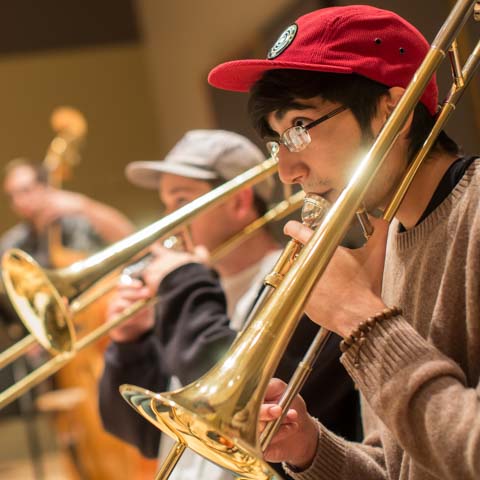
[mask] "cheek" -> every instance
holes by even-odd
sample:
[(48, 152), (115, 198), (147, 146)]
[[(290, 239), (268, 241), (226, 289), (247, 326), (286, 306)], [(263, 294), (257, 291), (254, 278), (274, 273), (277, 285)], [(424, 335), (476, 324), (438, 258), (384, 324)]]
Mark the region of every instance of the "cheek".
[(211, 212), (205, 212), (197, 217), (190, 225), (190, 231), (192, 238), (193, 242), (198, 245), (204, 245), (208, 247), (210, 242), (209, 240), (213, 235), (216, 228), (216, 224), (215, 222), (221, 220), (217, 215), (216, 219)]
[(204, 235), (203, 230), (202, 223), (197, 221), (192, 222), (190, 225), (189, 231), (191, 236), (194, 243), (195, 244), (202, 244)]
[(191, 224), (191, 230), (192, 238), (195, 244), (201, 244), (210, 249), (217, 247), (220, 243), (224, 241), (226, 235), (229, 230), (229, 223), (230, 221), (222, 206), (220, 206), (209, 210), (198, 216)]
[(341, 179), (343, 183), (348, 181), (361, 160), (363, 155), (367, 151), (364, 147), (362, 138), (361, 131), (357, 124), (353, 120), (346, 122), (338, 127), (333, 129), (329, 134), (328, 148), (325, 153), (326, 159), (326, 163)]

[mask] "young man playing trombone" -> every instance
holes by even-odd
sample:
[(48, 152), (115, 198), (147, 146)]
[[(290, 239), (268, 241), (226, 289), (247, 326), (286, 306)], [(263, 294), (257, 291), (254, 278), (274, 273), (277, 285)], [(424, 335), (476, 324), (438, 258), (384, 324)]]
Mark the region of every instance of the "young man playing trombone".
[[(168, 381), (172, 376), (186, 384), (200, 377), (219, 359), (241, 328), (260, 290), (264, 276), (270, 271), (279, 253), (277, 242), (265, 228), (216, 261), (212, 270), (203, 264), (209, 259), (198, 246), (210, 253), (261, 216), (272, 199), (272, 181), (264, 181), (260, 184), (242, 190), (218, 206), (196, 217), (191, 223), (186, 241), (194, 246), (193, 253), (171, 251), (159, 246), (154, 247), (155, 258), (141, 275), (144, 281), (134, 280), (120, 287), (110, 306), (110, 315), (114, 316), (136, 301), (158, 294), (160, 298), (158, 308), (146, 310), (111, 332), (112, 343), (106, 354), (106, 365), (101, 384), (100, 406), (106, 429), (135, 445), (147, 456), (157, 456), (161, 433), (131, 409), (120, 396), (117, 388), (124, 383), (133, 383), (154, 391), (163, 391), (173, 387)], [(134, 162), (127, 167), (126, 174), (130, 181), (142, 187), (157, 189), (165, 210), (169, 213), (210, 191), (215, 187), (263, 161), (263, 154), (249, 140), (235, 133), (216, 130), (194, 130), (187, 133), (161, 162)], [(356, 394), (346, 374), (338, 363), (338, 338), (333, 338), (326, 348), (327, 360), (315, 367), (310, 382), (304, 390), (307, 400), (311, 398), (312, 387), (320, 382), (337, 397), (338, 402), (331, 402), (330, 398), (312, 405), (314, 412), (340, 434), (354, 439), (356, 433)], [(232, 476), (191, 453), (185, 453), (171, 476), (172, 479), (191, 478), (226, 479)], [(305, 318), (277, 373), (287, 380), (305, 351), (306, 342), (315, 334), (316, 328)], [(167, 452), (168, 440), (162, 436), (161, 451)]]
[[(337, 479), (480, 479), (480, 409), (479, 392), (480, 362), (480, 288), (478, 277), (480, 254), (480, 164), (478, 158), (461, 156), (455, 143), (442, 133), (417, 173), (388, 231), (383, 221), (375, 221), (376, 232), (365, 247), (352, 252), (339, 247), (307, 302), (306, 313), (317, 323), (343, 337), (342, 362), (360, 390), (365, 438), (362, 444), (345, 441), (309, 415), (302, 399), (296, 398), (280, 430), (265, 453), (267, 461), (284, 461), (288, 472), (297, 479)], [(211, 72), (209, 82), (217, 87), (238, 91), (250, 91), (250, 114), (261, 136), (279, 150), (279, 172), (283, 183), (300, 183), (306, 192), (316, 192), (334, 203), (343, 191), (354, 168), (392, 112), (427, 53), (429, 45), (416, 29), (396, 14), (367, 6), (325, 8), (305, 15), (287, 28), (269, 52), (266, 60), (241, 60), (220, 65)], [(409, 116), (364, 200), (367, 210), (385, 209), (410, 161), (432, 128), (437, 110), (437, 86), (434, 78), (428, 83), (414, 112)], [(273, 405), (285, 388), (279, 380), (270, 383), (261, 413), (261, 424), (280, 416), (280, 407)], [(298, 223), (289, 223), (285, 232), (305, 244), (313, 232)]]

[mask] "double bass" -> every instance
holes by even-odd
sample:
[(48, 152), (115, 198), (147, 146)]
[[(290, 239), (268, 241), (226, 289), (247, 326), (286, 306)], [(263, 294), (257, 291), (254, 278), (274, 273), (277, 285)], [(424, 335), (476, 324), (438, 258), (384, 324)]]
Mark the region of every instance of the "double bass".
[[(108, 338), (89, 347), (80, 353), (55, 375), (55, 389), (39, 398), (37, 402), (38, 409), (54, 413), (57, 432), (66, 452), (64, 456), (71, 479), (100, 480), (118, 478), (127, 478), (136, 479), (153, 477), (157, 464), (155, 460), (144, 459), (135, 449), (104, 431), (98, 411), (98, 381), (103, 368), (103, 356)], [(59, 107), (51, 114), (51, 126), (56, 134), (49, 146), (44, 161), (44, 166), (48, 173), (49, 185), (55, 188), (62, 188), (64, 181), (72, 177), (72, 169), (80, 163), (80, 150), (87, 133), (87, 123), (83, 115), (77, 110), (70, 107)], [(48, 228), (48, 247), (50, 263), (53, 268), (65, 267), (86, 256), (86, 252), (79, 252), (63, 245), (61, 225), (56, 223)], [(74, 318), (78, 335), (91, 331), (104, 321), (108, 296), (103, 295)]]

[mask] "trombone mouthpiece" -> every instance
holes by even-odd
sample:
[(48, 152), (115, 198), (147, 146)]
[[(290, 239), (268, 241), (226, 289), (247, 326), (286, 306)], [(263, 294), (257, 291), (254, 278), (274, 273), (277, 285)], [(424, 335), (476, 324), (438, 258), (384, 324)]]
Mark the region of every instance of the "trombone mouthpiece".
[(331, 206), (330, 202), (329, 202), (321, 196), (317, 194), (313, 193), (307, 193), (304, 199), (304, 203), (301, 214), (302, 222), (307, 226), (314, 229), (319, 225), (330, 208)]

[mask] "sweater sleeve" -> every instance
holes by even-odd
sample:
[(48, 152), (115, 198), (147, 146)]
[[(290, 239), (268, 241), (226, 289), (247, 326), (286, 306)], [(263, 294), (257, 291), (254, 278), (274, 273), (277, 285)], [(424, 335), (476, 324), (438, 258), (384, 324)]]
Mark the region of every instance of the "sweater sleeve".
[(342, 362), (360, 390), (369, 406), (397, 440), (398, 444), (387, 447), (383, 444), (380, 430), (372, 430), (361, 444), (349, 442), (333, 434), (320, 424), (317, 454), (309, 468), (301, 473), (291, 472), (286, 465), (287, 472), (298, 480), (330, 480), (358, 478), (368, 478), (374, 480), (385, 480), (398, 477), (403, 450), (416, 464), (435, 478), (471, 480), (480, 478), (480, 413), (479, 388), (467, 388), (464, 373), (458, 365), (421, 337), (403, 317), (399, 316), (383, 324), (378, 324), (369, 334), (366, 341), (360, 348), (355, 344), (343, 355)]
[[(396, 438), (398, 442), (411, 458), (433, 476), (443, 479), (456, 479), (471, 480), (480, 478), (480, 411), (479, 388), (468, 388), (464, 372), (456, 363), (422, 338), (404, 318), (400, 316), (375, 327), (360, 350), (357, 345), (347, 351), (343, 358), (344, 365), (377, 415)], [(359, 369), (354, 366), (355, 358), (361, 363)]]
[(350, 442), (326, 429), (321, 423), (317, 421), (317, 426), (319, 434), (317, 453), (310, 467), (302, 472), (296, 472), (284, 463), (284, 468), (287, 474), (296, 480), (349, 480), (354, 479), (385, 480), (389, 478), (386, 473), (383, 451), (380, 437), (376, 431), (364, 439), (362, 444)]
[(187, 264), (170, 273), (161, 283), (158, 292), (161, 298), (157, 312), (155, 336), (158, 339), (165, 370), (169, 375), (178, 377), (182, 384), (187, 384), (198, 378), (212, 367), (220, 358), (233, 341), (236, 335), (235, 331), (230, 328), (226, 305), (226, 299), (218, 278), (215, 272), (200, 264)]
[(157, 392), (167, 390), (167, 378), (162, 370), (158, 348), (151, 332), (137, 342), (125, 343), (111, 343), (105, 352), (105, 364), (99, 387), (99, 406), (101, 418), (106, 431), (137, 447), (144, 456), (153, 458), (157, 457), (160, 439), (160, 431), (151, 424), (138, 413), (133, 410), (123, 398), (119, 392), (119, 386), (125, 383), (137, 385)]

